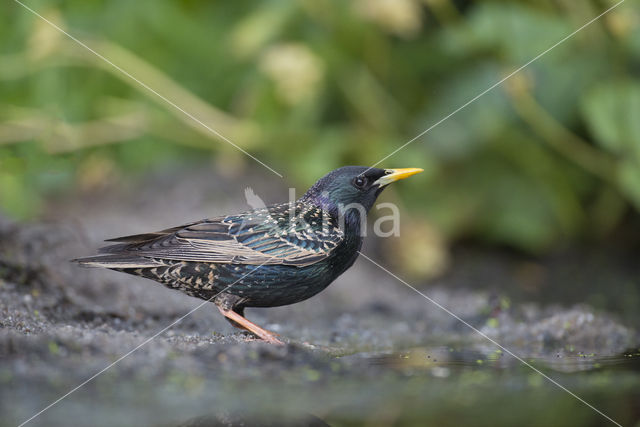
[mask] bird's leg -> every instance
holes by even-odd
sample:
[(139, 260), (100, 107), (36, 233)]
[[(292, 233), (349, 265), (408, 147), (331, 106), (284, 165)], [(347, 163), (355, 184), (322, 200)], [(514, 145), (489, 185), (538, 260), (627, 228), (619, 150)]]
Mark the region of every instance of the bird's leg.
[[(249, 331), (246, 327), (229, 318), (230, 317), (225, 317), (228, 322), (233, 326), (237, 328)], [(240, 306), (236, 306), (231, 309), (235, 312), (235, 313), (244, 318), (244, 307)], [(272, 335), (279, 336), (281, 335), (271, 331), (266, 331), (268, 332)]]
[(247, 330), (256, 335), (263, 340), (272, 344), (285, 345), (282, 341), (278, 339), (274, 333), (264, 329), (245, 318), (241, 314), (237, 313), (231, 309), (226, 309), (218, 306), (219, 311), (233, 324)]
[[(226, 319), (233, 327), (249, 331), (246, 327), (229, 318), (230, 317), (225, 317)], [(246, 317), (244, 315), (244, 307), (240, 307), (236, 306), (232, 308), (234, 312), (242, 317)], [(280, 336), (280, 335), (276, 333), (271, 331), (266, 331), (275, 336)]]
[[(245, 330), (247, 330), (245, 327), (238, 323), (228, 317), (224, 317), (233, 327)], [(231, 309), (235, 312), (235, 313), (243, 317), (244, 317), (244, 307), (240, 306), (236, 306)]]

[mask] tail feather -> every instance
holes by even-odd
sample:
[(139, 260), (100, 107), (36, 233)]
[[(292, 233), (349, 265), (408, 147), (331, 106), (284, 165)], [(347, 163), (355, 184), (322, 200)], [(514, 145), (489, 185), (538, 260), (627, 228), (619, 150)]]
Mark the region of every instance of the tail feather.
[(160, 266), (164, 264), (151, 258), (139, 257), (135, 257), (130, 255), (116, 254), (111, 255), (99, 255), (74, 259), (70, 261), (76, 262), (83, 266), (90, 267), (100, 267), (112, 269), (139, 268), (146, 268)]
[(164, 232), (156, 232), (154, 233), (148, 233), (132, 235), (108, 239), (104, 240), (107, 242), (130, 243), (138, 243), (148, 241), (162, 236), (168, 234)]

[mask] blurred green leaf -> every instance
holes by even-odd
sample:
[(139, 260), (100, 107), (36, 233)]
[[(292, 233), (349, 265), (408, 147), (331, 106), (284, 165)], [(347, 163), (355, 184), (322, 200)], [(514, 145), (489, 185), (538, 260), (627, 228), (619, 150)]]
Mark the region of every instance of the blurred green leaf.
[(619, 157), (618, 178), (622, 192), (635, 204), (636, 208), (640, 211), (640, 83), (627, 80), (602, 84), (597, 86), (585, 96), (582, 106), (582, 111), (586, 122), (597, 143), (605, 149)]
[(622, 162), (620, 166), (618, 175), (623, 192), (628, 196), (635, 205), (636, 209), (640, 210), (640, 163), (636, 161), (631, 161), (627, 160)]
[(471, 10), (468, 20), (445, 30), (443, 42), (451, 53), (465, 56), (489, 50), (495, 51), (514, 65), (525, 62), (549, 47), (571, 31), (571, 27), (567, 21), (557, 14), (546, 13), (535, 8), (534, 4), (529, 4), (506, 2), (483, 2)]
[(431, 100), (426, 110), (416, 122), (415, 135), (431, 127), (433, 128), (415, 143), (423, 142), (426, 146), (430, 155), (443, 160), (470, 156), (488, 142), (496, 137), (505, 126), (514, 117), (502, 88), (496, 88), (482, 97), (482, 102), (470, 104), (440, 124), (439, 122), (496, 82), (500, 74), (498, 68), (494, 64), (482, 63), (473, 67), (459, 71), (439, 88), (437, 97)]
[(635, 156), (640, 162), (640, 83), (633, 81), (619, 81), (598, 85), (583, 98), (582, 109), (585, 122), (599, 144), (604, 148), (622, 157)]

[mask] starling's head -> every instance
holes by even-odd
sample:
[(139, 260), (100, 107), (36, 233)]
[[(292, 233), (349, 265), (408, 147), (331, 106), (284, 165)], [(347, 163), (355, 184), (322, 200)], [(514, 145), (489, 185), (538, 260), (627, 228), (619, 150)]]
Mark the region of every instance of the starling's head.
[(358, 166), (347, 166), (335, 170), (327, 174), (314, 184), (305, 194), (303, 198), (332, 211), (351, 205), (362, 205), (366, 211), (370, 210), (378, 196), (389, 183), (402, 179), (423, 171), (423, 169), (416, 168), (396, 169), (383, 169)]

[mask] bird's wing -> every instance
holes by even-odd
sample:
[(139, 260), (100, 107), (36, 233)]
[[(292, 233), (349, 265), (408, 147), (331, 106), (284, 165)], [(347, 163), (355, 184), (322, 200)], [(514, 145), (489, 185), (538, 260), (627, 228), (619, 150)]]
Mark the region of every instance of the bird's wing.
[(114, 254), (140, 257), (203, 262), (253, 264), (279, 264), (301, 266), (312, 264), (326, 258), (342, 242), (344, 235), (338, 224), (319, 208), (295, 203), (292, 209), (289, 204), (282, 204), (230, 216), (209, 219), (158, 232), (124, 237), (110, 240), (119, 243), (100, 249), (103, 254)]

